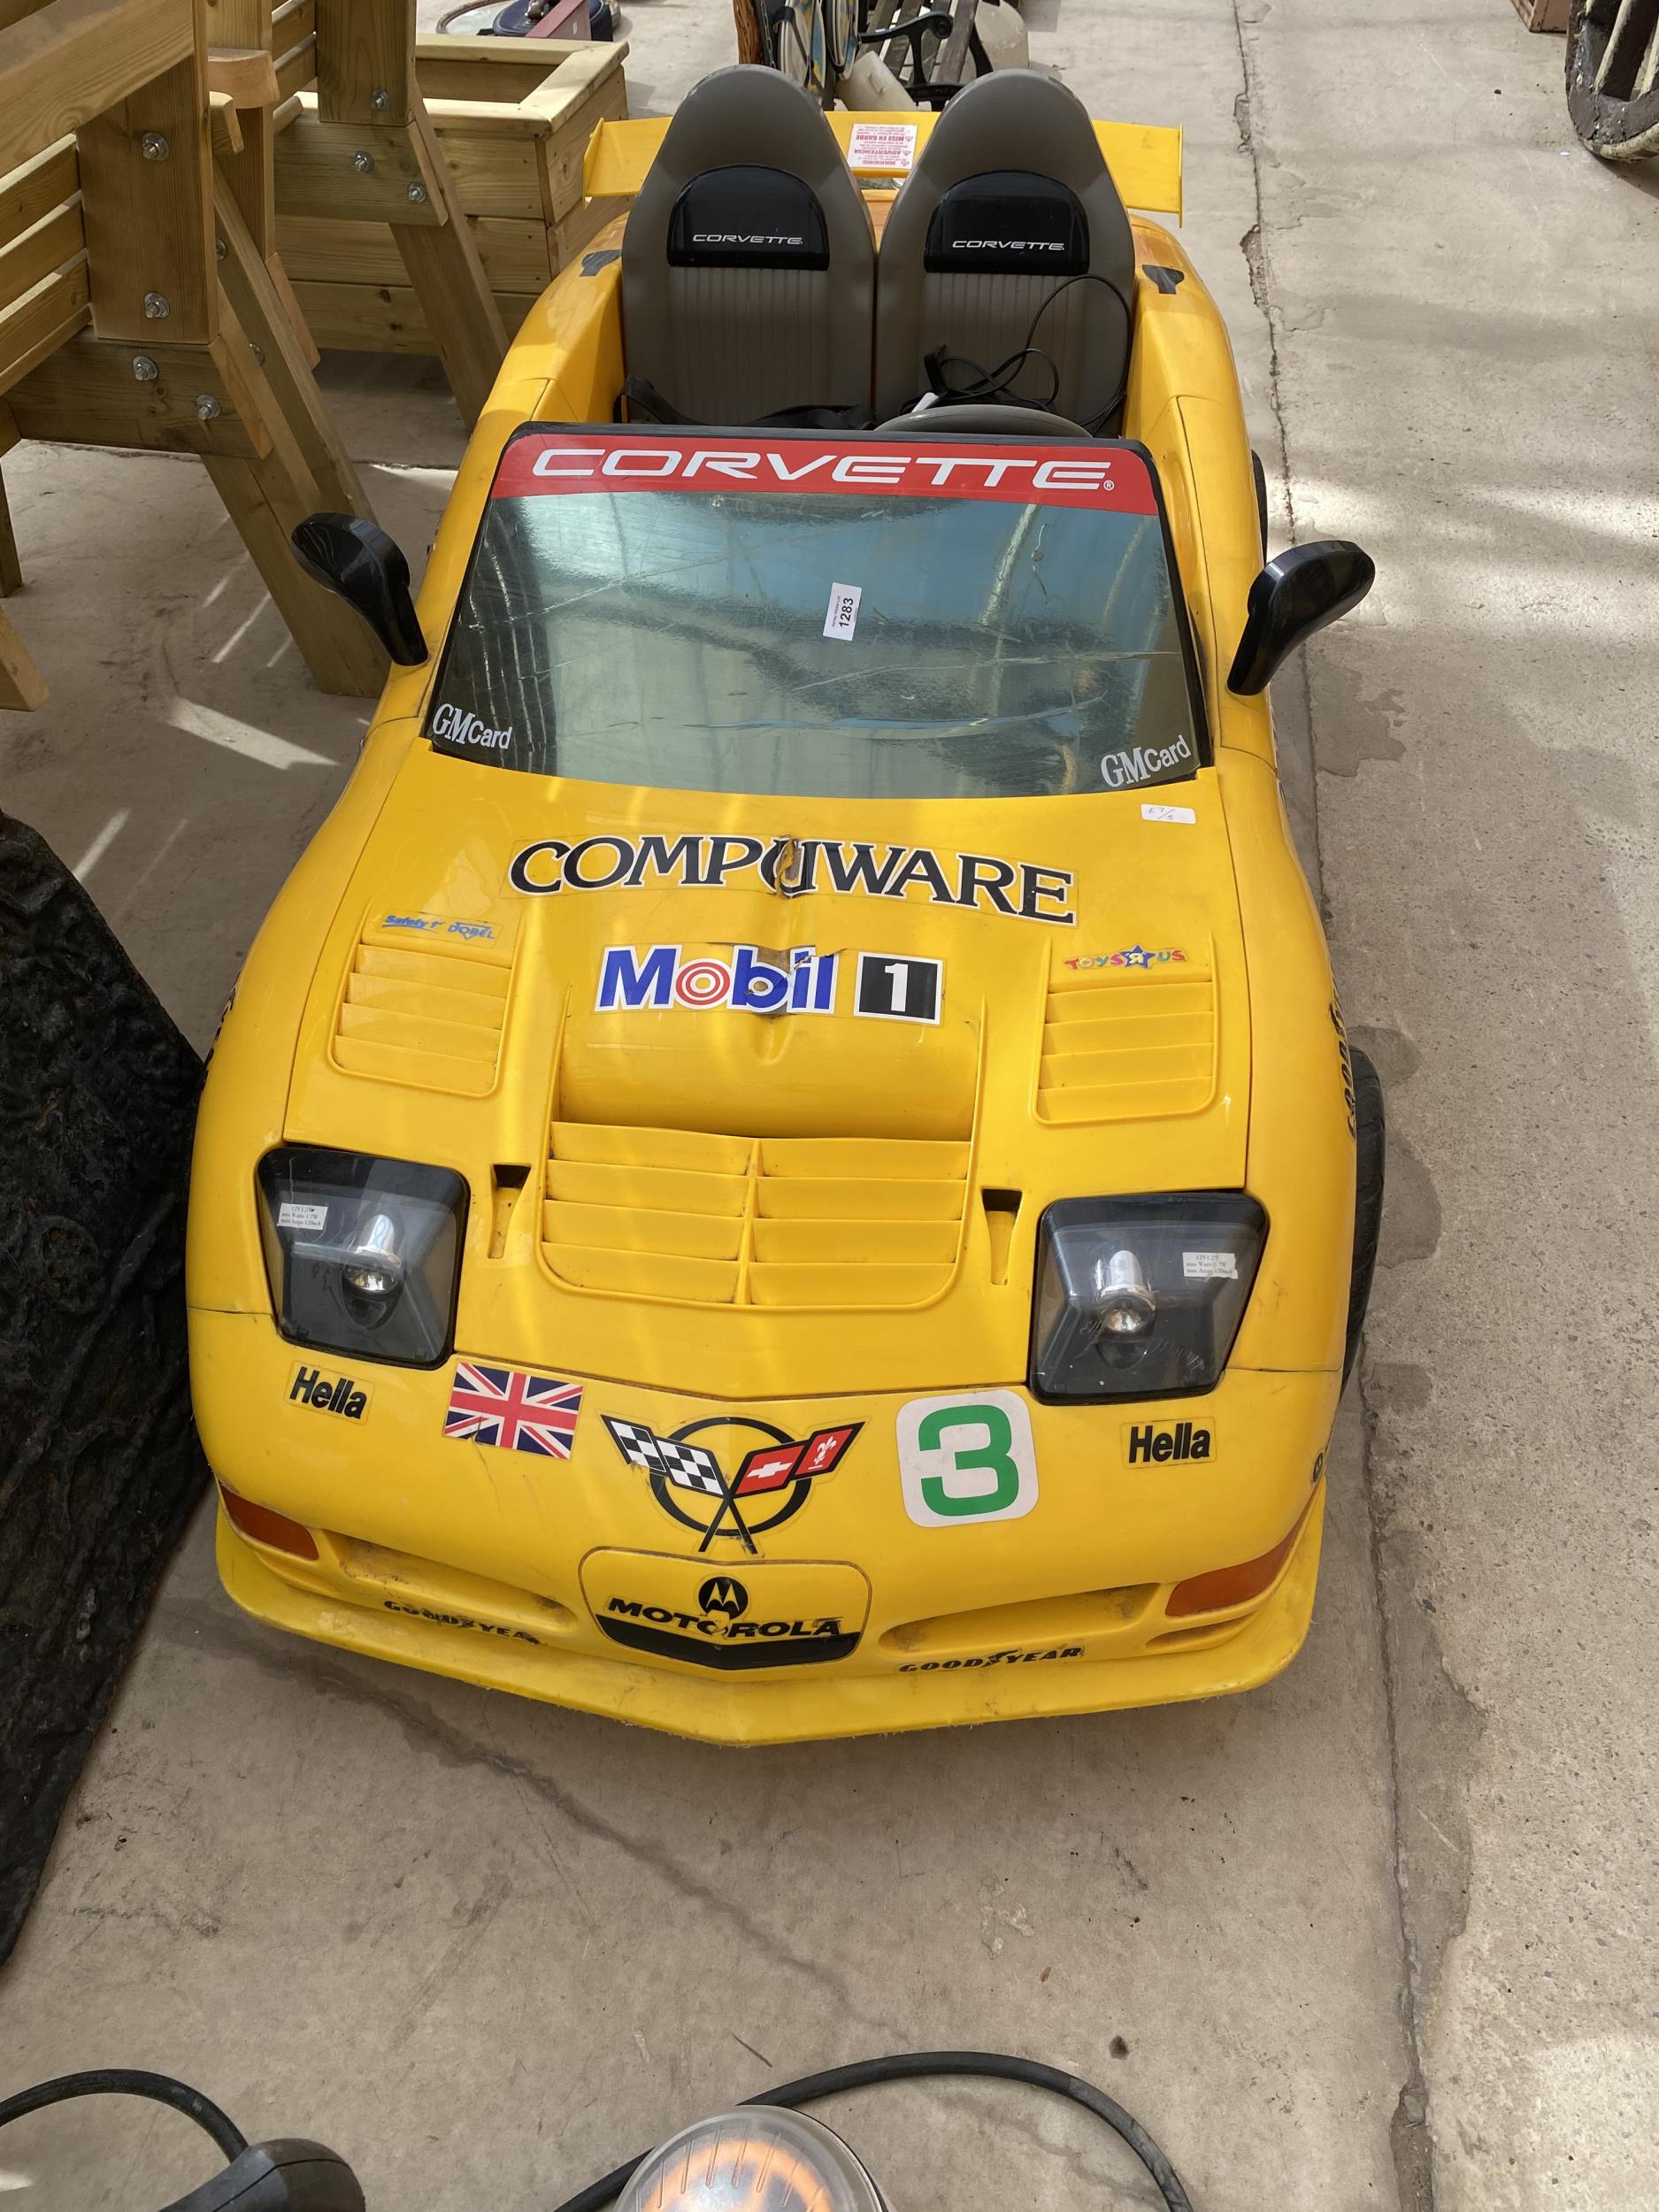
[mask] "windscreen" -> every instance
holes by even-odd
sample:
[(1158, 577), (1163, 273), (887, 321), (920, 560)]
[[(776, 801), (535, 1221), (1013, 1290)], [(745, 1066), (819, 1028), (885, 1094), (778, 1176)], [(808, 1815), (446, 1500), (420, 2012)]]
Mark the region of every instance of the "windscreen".
[(863, 798), (1008, 797), (1119, 789), (1191, 776), (1203, 754), (1153, 482), (1139, 451), (1126, 447), (780, 439), (772, 446), (697, 438), (537, 432), (518, 437), (503, 455), (445, 651), (426, 731), (438, 751), (529, 773), (666, 788)]

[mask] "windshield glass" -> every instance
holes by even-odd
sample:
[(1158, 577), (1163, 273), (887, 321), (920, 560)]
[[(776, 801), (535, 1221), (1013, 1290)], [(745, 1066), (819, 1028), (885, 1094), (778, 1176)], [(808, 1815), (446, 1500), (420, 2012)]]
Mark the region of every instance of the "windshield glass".
[(769, 795), (910, 798), (1036, 795), (1124, 788), (1191, 776), (1204, 757), (1150, 472), (1134, 448), (1003, 442), (737, 438), (539, 430), (516, 437), (503, 457), (435, 686), (426, 732), (439, 752), (534, 773), (649, 787)]

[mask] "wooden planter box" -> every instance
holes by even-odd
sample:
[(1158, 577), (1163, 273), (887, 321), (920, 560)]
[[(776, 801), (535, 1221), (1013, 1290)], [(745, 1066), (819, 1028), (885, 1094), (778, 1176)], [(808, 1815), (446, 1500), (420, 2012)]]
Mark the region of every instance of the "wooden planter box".
[[(485, 270), (510, 336), (553, 278), (627, 203), (583, 200), (581, 180), (585, 146), (599, 121), (626, 117), (625, 43), (433, 35), (417, 41), (417, 73), (427, 111), (462, 197)], [(319, 346), (436, 354), (392, 233), (384, 224), (284, 214), (281, 136), (276, 146), (277, 242), (281, 261)]]

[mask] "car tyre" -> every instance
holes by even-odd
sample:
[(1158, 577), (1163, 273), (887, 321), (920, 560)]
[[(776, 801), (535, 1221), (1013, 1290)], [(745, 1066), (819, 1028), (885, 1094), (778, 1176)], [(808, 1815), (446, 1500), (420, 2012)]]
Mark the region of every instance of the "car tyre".
[(1356, 1156), (1355, 1229), (1342, 1381), (1345, 1388), (1356, 1359), (1367, 1309), (1377, 1255), (1384, 1202), (1386, 1139), (1386, 1119), (1382, 1083), (1374, 1064), (1363, 1051), (1351, 1051)]

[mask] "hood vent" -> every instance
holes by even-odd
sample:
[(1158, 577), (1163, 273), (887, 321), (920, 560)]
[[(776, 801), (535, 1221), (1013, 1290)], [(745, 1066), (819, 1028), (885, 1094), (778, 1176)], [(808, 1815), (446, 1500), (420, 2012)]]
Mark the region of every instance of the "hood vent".
[(955, 1271), (961, 1246), (970, 1148), (966, 1141), (756, 1138), (556, 1121), (550, 1133), (542, 1228), (543, 1259), (557, 1279), (575, 1288), (672, 1302), (787, 1309), (889, 1309), (922, 1305), (944, 1292)]
[(1036, 1105), (1040, 1118), (1055, 1125), (1101, 1123), (1202, 1112), (1215, 1096), (1218, 1025), (1213, 968), (1207, 945), (1202, 955), (1179, 964), (1094, 970), (1050, 988), (1047, 1000)]
[(354, 955), (336, 1020), (332, 1053), (338, 1066), (351, 1074), (454, 1094), (481, 1097), (495, 1087), (511, 974), (511, 952), (495, 941), (436, 943), (397, 935), (383, 925), (366, 928)]

